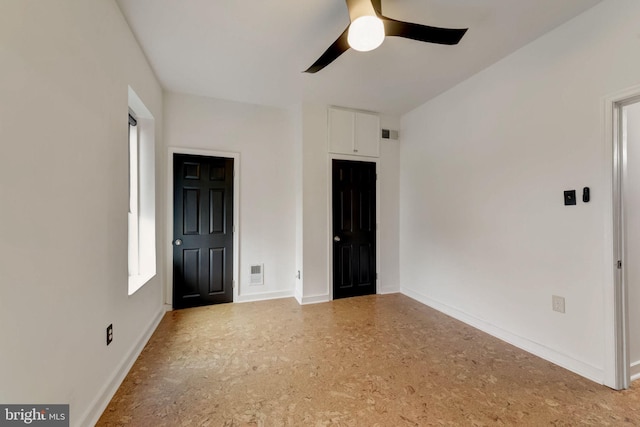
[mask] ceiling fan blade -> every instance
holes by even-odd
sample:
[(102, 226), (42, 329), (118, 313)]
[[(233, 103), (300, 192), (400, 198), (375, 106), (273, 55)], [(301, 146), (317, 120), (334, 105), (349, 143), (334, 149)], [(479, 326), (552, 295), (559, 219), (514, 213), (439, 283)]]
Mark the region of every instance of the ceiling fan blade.
[(380, 16), (382, 15), (381, 2), (381, 0), (371, 0), (372, 5), (377, 15)]
[(420, 41), (440, 44), (451, 45), (457, 45), (468, 29), (454, 29), (434, 27), (400, 21), (385, 17), (380, 15), (380, 18), (383, 20), (386, 36), (395, 36), (412, 39)]
[(315, 73), (321, 70), (325, 67), (331, 63), (347, 50), (349, 49), (348, 39), (348, 27), (329, 48), (323, 53), (319, 59), (306, 70), (303, 72), (308, 73)]

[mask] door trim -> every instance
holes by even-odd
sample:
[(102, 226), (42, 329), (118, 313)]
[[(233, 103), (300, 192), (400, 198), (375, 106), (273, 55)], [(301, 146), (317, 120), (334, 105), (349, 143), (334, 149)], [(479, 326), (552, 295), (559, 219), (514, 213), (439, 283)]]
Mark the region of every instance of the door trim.
[(177, 154), (198, 155), (210, 157), (229, 158), (234, 160), (233, 197), (233, 219), (235, 230), (233, 236), (233, 302), (238, 301), (239, 291), (239, 237), (240, 233), (239, 212), (240, 188), (239, 184), (240, 168), (240, 153), (176, 147), (168, 147), (167, 167), (166, 214), (166, 235), (164, 236), (165, 258), (166, 262), (165, 271), (166, 283), (164, 301), (165, 305), (169, 310), (173, 309), (173, 248), (172, 243), (174, 215), (173, 197), (174, 185), (173, 154)]
[[(629, 388), (630, 377), (628, 334), (627, 288), (624, 271), (624, 241), (625, 237), (623, 209), (623, 168), (621, 122), (619, 111), (621, 107), (640, 98), (640, 84), (604, 98), (604, 122), (605, 172), (605, 196), (611, 203), (605, 203), (605, 240), (604, 263), (605, 268), (604, 297), (604, 312), (605, 338), (603, 384), (618, 390)], [(616, 267), (618, 259), (623, 261), (622, 270)]]
[[(372, 157), (358, 156), (329, 153), (327, 163), (328, 188), (327, 195), (327, 236), (326, 240), (327, 244), (327, 279), (328, 287), (327, 292), (330, 302), (334, 300), (333, 292), (334, 288), (333, 279), (333, 205), (332, 201), (333, 185), (332, 160), (344, 160), (351, 161), (375, 163), (377, 177), (380, 173), (380, 159)], [(376, 243), (375, 247), (376, 277), (375, 282), (376, 294), (380, 294), (379, 274), (380, 270), (380, 249), (380, 187), (378, 179), (376, 179)]]

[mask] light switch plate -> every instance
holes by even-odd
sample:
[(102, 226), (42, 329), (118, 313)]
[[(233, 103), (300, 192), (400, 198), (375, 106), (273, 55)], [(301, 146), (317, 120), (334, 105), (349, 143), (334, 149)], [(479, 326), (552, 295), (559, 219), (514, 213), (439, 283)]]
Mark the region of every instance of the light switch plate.
[(576, 205), (576, 190), (566, 190), (568, 191), (564, 191), (564, 205)]

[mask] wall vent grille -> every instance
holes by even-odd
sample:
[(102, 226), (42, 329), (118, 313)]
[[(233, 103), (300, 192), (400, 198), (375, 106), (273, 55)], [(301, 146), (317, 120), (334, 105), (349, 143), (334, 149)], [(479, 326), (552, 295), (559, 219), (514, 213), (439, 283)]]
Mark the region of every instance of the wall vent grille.
[(399, 133), (397, 130), (383, 129), (381, 131), (381, 137), (384, 139), (389, 139), (398, 140), (399, 138)]
[(251, 265), (250, 285), (262, 285), (263, 283), (263, 266), (262, 264), (258, 264), (256, 265)]

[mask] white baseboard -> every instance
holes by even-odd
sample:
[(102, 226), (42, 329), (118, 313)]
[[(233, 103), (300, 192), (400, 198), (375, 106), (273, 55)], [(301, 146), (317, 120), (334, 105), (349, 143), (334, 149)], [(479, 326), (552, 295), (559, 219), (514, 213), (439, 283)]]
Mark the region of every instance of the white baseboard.
[(391, 294), (400, 293), (400, 289), (395, 287), (387, 287), (385, 288), (380, 288), (377, 293), (380, 295), (384, 295)]
[(510, 344), (573, 372), (597, 383), (603, 384), (604, 378), (604, 371), (601, 369), (561, 353), (557, 351), (523, 337), (519, 336), (452, 307), (432, 299), (418, 292), (409, 289), (403, 288), (401, 293), (430, 307)]
[(630, 365), (630, 380), (633, 381), (640, 378), (640, 360), (638, 361), (632, 362)]
[(88, 409), (79, 419), (74, 425), (79, 426), (94, 426), (108, 405), (133, 365), (137, 359), (159, 324), (167, 310), (163, 304), (158, 311), (133, 347), (122, 361), (119, 367), (111, 376), (96, 398), (92, 402)]
[(286, 291), (275, 291), (256, 293), (247, 294), (239, 295), (237, 300), (233, 302), (240, 303), (258, 301), (277, 299), (285, 298), (289, 298), (294, 296), (294, 290), (288, 290)]
[(324, 294), (320, 295), (308, 296), (303, 296), (300, 304), (303, 305), (313, 304), (320, 303), (329, 302), (330, 298), (329, 294)]

